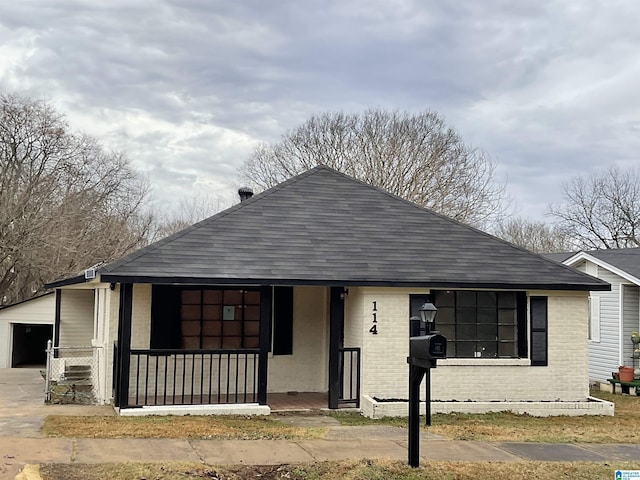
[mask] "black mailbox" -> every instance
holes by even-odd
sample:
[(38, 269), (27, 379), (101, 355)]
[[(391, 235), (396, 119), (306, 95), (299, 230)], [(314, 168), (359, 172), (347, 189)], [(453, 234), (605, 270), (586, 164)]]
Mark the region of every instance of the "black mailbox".
[(445, 359), (446, 355), (447, 340), (443, 335), (435, 334), (423, 335), (425, 336), (410, 337), (410, 357), (414, 359), (422, 359), (426, 360)]

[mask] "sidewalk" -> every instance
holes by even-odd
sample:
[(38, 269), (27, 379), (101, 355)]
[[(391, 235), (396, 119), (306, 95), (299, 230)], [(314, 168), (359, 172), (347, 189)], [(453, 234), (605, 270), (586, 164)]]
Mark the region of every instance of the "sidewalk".
[[(314, 440), (231, 440), (167, 439), (122, 439), (56, 438), (13, 436), (0, 436), (0, 480), (12, 480), (26, 464), (59, 463), (160, 462), (174, 461), (224, 465), (238, 464), (269, 465), (304, 463), (318, 461), (371, 458), (388, 458), (407, 462), (407, 429), (386, 426), (360, 427), (330, 426), (326, 438)], [(640, 461), (640, 444), (559, 444), (461, 441), (445, 440), (423, 431), (420, 443), (421, 460), (511, 462), (527, 460), (540, 461)], [(23, 477), (29, 480), (39, 480), (38, 474)]]
[[(166, 462), (177, 461), (213, 464), (238, 464), (271, 465), (275, 464), (382, 457), (407, 461), (407, 441), (394, 438), (352, 438), (348, 439), (330, 438), (318, 440), (198, 440), (172, 439), (85, 439), (0, 437), (0, 450), (3, 462), (8, 466), (21, 466), (27, 463), (96, 463), (119, 462)], [(530, 460), (539, 461), (640, 461), (640, 445), (583, 444), (495, 443), (433, 439), (423, 433), (420, 452), (422, 460), (469, 461), (485, 461), (500, 462)], [(356, 432), (363, 427), (348, 427)]]
[[(44, 417), (51, 414), (74, 415), (114, 415), (111, 407), (79, 406), (44, 406), (39, 396), (39, 382), (35, 373), (22, 372), (30, 377), (24, 381), (0, 381), (0, 480), (12, 480), (25, 464), (60, 463), (155, 462), (179, 461), (212, 464), (242, 464), (265, 465), (382, 457), (407, 462), (407, 429), (388, 426), (341, 426), (337, 420), (328, 416), (290, 415), (281, 418), (282, 422), (303, 426), (317, 426), (327, 428), (326, 438), (317, 440), (204, 440), (168, 439), (98, 439), (44, 438), (40, 431)], [(446, 440), (427, 432), (421, 432), (420, 451), (422, 460), (507, 462), (528, 460), (543, 461), (640, 461), (640, 444), (558, 444), (458, 441)]]

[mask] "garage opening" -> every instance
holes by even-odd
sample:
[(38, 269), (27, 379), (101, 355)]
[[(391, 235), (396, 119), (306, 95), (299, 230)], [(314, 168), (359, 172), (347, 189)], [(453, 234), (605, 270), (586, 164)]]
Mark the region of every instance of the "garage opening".
[(37, 367), (46, 365), (46, 349), (47, 341), (53, 338), (53, 325), (29, 324), (13, 324), (13, 334), (11, 366), (13, 368)]

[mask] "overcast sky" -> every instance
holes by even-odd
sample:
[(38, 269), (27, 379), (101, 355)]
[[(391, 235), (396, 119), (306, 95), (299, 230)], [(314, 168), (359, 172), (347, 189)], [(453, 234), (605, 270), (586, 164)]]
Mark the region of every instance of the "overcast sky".
[(416, 111), (434, 109), (471, 144), (484, 150), (499, 163), (498, 174), (524, 216), (541, 220), (549, 201), (560, 201), (562, 181), (612, 166), (636, 166), (640, 142), (640, 3), (636, 0), (561, 0), (355, 1), (74, 0), (7, 0), (0, 3), (0, 91), (44, 98), (67, 116), (73, 128), (92, 134), (110, 148), (125, 151), (136, 167), (148, 173), (158, 201), (167, 205), (195, 191), (230, 198), (235, 195), (237, 170), (258, 142), (273, 141), (314, 114), (327, 111), (361, 111), (369, 107)]

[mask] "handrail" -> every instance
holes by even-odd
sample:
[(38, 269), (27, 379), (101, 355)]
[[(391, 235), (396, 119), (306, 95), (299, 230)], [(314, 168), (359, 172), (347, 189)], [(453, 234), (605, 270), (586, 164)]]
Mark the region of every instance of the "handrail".
[(257, 403), (257, 378), (259, 349), (224, 349), (202, 350), (160, 349), (132, 349), (130, 353), (132, 380), (129, 393), (131, 406), (249, 403)]

